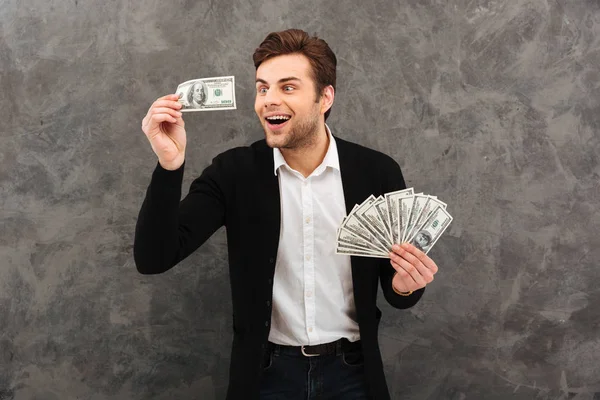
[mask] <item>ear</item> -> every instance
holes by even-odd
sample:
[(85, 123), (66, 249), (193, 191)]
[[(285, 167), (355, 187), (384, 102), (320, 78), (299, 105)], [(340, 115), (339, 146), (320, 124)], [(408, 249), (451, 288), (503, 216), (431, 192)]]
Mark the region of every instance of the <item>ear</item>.
[(329, 85), (324, 88), (322, 92), (320, 100), (321, 106), (321, 114), (325, 114), (332, 106), (334, 101), (335, 93), (333, 86)]

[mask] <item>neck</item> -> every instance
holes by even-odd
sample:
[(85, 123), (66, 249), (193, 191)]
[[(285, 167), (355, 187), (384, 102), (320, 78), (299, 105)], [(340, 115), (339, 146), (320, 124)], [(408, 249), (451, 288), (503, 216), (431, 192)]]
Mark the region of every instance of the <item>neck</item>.
[(281, 152), (288, 165), (293, 169), (301, 173), (304, 177), (308, 177), (322, 162), (327, 152), (329, 145), (329, 137), (324, 123), (319, 125), (319, 129), (315, 136), (315, 140), (303, 147), (292, 149), (280, 149)]

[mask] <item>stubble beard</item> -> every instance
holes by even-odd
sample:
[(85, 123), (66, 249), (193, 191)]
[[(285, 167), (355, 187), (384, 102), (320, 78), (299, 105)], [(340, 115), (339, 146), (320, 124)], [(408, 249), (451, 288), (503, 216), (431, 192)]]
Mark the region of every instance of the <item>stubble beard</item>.
[(293, 121), (294, 124), (286, 135), (282, 138), (284, 142), (278, 143), (274, 143), (268, 139), (269, 134), (267, 131), (268, 129), (265, 125), (265, 132), (267, 136), (267, 143), (269, 147), (290, 150), (298, 150), (312, 147), (316, 143), (318, 134), (319, 115), (316, 111), (302, 120)]

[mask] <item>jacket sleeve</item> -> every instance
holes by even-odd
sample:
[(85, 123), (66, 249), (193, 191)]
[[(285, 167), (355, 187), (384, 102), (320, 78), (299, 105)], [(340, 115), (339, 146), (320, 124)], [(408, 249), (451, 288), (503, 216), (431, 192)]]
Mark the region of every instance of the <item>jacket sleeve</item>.
[[(405, 309), (414, 306), (421, 298), (426, 288), (419, 289), (408, 296), (403, 296), (396, 293), (392, 286), (392, 281), (395, 271), (391, 264), (389, 259), (382, 259), (380, 266), (380, 281), (385, 300), (392, 306), (399, 309)], [(383, 189), (385, 193), (393, 191), (405, 189), (406, 185), (399, 164), (389, 157), (389, 162), (384, 164), (383, 168), (380, 171), (380, 176), (386, 177)]]
[(176, 171), (165, 170), (157, 163), (140, 210), (136, 226), (133, 253), (137, 270), (143, 274), (156, 274), (165, 272), (187, 257), (200, 246), (218, 229), (225, 224), (225, 202), (222, 188), (223, 182), (223, 169), (218, 156), (191, 185), (188, 195), (181, 201), (181, 190), (185, 163)]

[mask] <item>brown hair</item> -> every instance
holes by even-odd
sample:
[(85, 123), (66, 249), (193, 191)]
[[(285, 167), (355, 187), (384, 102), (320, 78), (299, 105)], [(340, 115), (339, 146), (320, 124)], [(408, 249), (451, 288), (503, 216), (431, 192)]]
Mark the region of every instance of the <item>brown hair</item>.
[[(311, 37), (304, 31), (297, 29), (290, 29), (279, 32), (273, 32), (267, 35), (267, 36), (253, 54), (253, 59), (256, 70), (264, 61), (277, 56), (291, 54), (300, 54), (307, 57), (312, 68), (312, 77), (316, 84), (317, 100), (321, 97), (322, 91), (325, 87), (331, 85), (335, 90), (336, 82), (336, 70), (337, 60), (335, 55), (327, 43), (322, 39), (315, 36)], [(327, 120), (331, 110), (331, 107), (325, 114), (325, 120)]]

